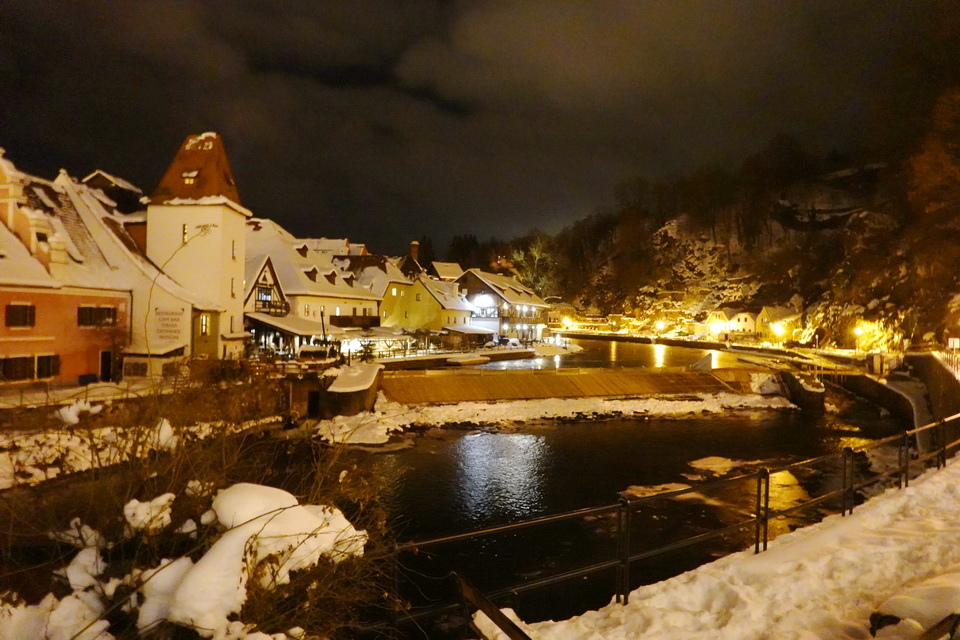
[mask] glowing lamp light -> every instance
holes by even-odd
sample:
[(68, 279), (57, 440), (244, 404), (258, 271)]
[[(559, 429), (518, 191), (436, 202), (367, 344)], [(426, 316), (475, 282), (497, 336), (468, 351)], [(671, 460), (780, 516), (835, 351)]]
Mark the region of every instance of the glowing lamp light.
[(564, 317), (562, 320), (562, 324), (566, 327), (568, 327), (573, 324), (573, 320), (569, 317)]
[(655, 327), (657, 331), (663, 331), (666, 325), (662, 320), (658, 320), (655, 324)]
[(858, 326), (854, 328), (853, 333), (857, 336), (861, 336), (864, 332), (864, 330), (862, 326)]
[(503, 326), (503, 331), (505, 332), (509, 330), (510, 326), (508, 323), (504, 323)]
[(786, 333), (786, 330), (782, 323), (775, 323), (771, 325), (771, 329), (776, 336), (781, 337)]
[(491, 296), (487, 294), (479, 294), (473, 299), (473, 304), (481, 308), (487, 308), (495, 306), (495, 304)]
[(712, 334), (718, 334), (722, 332), (725, 328), (725, 323), (721, 322), (715, 322), (710, 324), (710, 329)]

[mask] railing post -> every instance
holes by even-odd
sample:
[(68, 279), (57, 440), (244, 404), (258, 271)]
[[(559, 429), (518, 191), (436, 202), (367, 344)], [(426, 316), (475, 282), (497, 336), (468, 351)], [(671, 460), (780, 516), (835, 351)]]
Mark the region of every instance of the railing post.
[(616, 601), (625, 605), (628, 603), (628, 598), (630, 579), (630, 549), (631, 531), (630, 500), (621, 493), (619, 500), (618, 519), (618, 541), (617, 550), (619, 562), (616, 573)]
[(841, 515), (844, 516), (848, 513), (852, 513), (853, 509), (852, 489), (853, 481), (853, 472), (852, 449), (849, 447), (845, 447), (842, 452), (842, 486), (841, 497), (842, 495)]
[(766, 550), (768, 537), (769, 499), (769, 469), (763, 468), (758, 471), (757, 478), (755, 508), (755, 517), (756, 521), (755, 530), (755, 555), (761, 551), (761, 541), (762, 543), (762, 550)]
[(937, 468), (939, 469), (946, 466), (946, 443), (947, 441), (944, 421), (940, 420), (936, 425), (935, 432), (937, 435), (938, 445)]
[(903, 469), (904, 471), (904, 487), (908, 487), (910, 479), (910, 457), (909, 436), (905, 431), (903, 435), (904, 457)]

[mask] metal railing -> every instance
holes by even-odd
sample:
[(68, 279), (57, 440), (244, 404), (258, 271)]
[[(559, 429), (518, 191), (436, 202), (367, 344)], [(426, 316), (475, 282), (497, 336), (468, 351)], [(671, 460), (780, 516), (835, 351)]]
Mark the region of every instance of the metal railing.
[[(631, 570), (636, 563), (731, 535), (749, 533), (756, 553), (766, 550), (773, 532), (771, 522), (785, 522), (782, 533), (791, 528), (789, 518), (797, 518), (801, 512), (818, 509), (812, 519), (819, 520), (825, 511), (845, 515), (852, 513), (859, 500), (863, 499), (863, 491), (886, 481), (890, 486), (907, 487), (911, 479), (933, 466), (940, 468), (960, 447), (960, 413), (941, 421), (872, 442), (856, 449), (847, 446), (840, 452), (772, 468), (762, 468), (752, 473), (700, 484), (679, 490), (639, 497), (621, 493), (617, 504), (584, 508), (572, 511), (470, 532), (396, 545), (394, 557), (394, 575), (399, 583), (399, 558), (403, 553), (420, 552), (459, 542), (474, 542), (483, 538), (526, 530), (537, 530), (554, 523), (606, 516), (615, 516), (615, 556), (492, 591), (486, 595), (492, 601), (517, 600), (520, 595), (546, 587), (612, 570), (615, 575), (612, 594), (617, 602), (627, 604), (632, 583)], [(636, 515), (653, 502), (715, 493), (738, 483), (749, 483), (753, 486), (751, 499), (752, 511), (742, 519), (711, 530), (647, 549), (637, 549), (637, 543), (644, 533), (636, 523)], [(793, 505), (771, 506), (771, 478), (780, 474), (791, 474), (814, 470), (822, 477), (839, 474), (839, 485)], [(896, 463), (878, 472), (864, 473), (865, 464), (857, 454), (896, 446)], [(460, 605), (452, 604), (438, 607), (414, 608), (406, 613), (406, 620), (417, 621), (459, 609)], [(399, 593), (399, 584), (394, 584), (395, 593)]]

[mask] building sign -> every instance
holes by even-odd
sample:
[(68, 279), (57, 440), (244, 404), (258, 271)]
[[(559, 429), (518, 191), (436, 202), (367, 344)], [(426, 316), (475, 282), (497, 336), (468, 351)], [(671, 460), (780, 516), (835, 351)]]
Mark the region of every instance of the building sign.
[(183, 320), (185, 312), (184, 308), (158, 308), (155, 308), (155, 336), (156, 340), (162, 343), (167, 343), (171, 342), (175, 343), (184, 342), (183, 329), (184, 324)]

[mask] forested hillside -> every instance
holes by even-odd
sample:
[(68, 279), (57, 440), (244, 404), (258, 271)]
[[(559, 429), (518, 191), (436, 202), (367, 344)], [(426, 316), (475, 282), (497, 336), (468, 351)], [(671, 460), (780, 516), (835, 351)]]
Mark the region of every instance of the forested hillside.
[(816, 330), (819, 339), (844, 345), (855, 322), (867, 322), (874, 330), (869, 337), (873, 347), (944, 338), (960, 315), (960, 249), (960, 89), (943, 93), (929, 119), (926, 134), (898, 158), (852, 158), (836, 152), (820, 158), (807, 152), (799, 141), (780, 135), (744, 162), (737, 173), (710, 166), (678, 179), (655, 181), (639, 178), (618, 188), (613, 206), (578, 221), (554, 236), (536, 234), (513, 242), (505, 263), (544, 295), (556, 295), (583, 308), (603, 313), (623, 313), (651, 323), (657, 318), (694, 321), (724, 302), (758, 309), (763, 305), (788, 305), (804, 313), (804, 332), (796, 339), (811, 340)]

